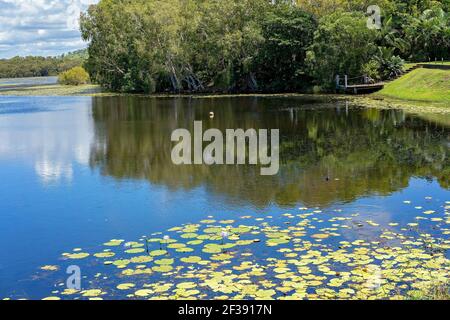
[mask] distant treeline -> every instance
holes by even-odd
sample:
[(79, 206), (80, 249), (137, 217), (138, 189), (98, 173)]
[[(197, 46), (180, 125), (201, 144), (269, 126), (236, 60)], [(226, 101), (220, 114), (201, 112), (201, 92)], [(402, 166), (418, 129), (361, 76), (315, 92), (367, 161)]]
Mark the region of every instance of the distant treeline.
[(326, 90), (333, 88), (335, 76), (346, 74), (352, 77), (367, 75), (375, 81), (392, 78), (402, 72), (404, 60), (421, 61), (450, 58), (450, 0), (382, 0), (376, 1), (381, 11), (374, 10), (369, 19), (367, 8), (373, 4), (373, 0), (290, 0), (286, 1), (262, 0), (101, 0), (97, 5), (93, 5), (81, 18), (81, 29), (84, 40), (89, 41), (89, 57), (86, 66), (93, 80), (114, 91), (131, 92), (248, 92), (267, 92), (298, 91), (316, 85)]
[(55, 76), (74, 67), (83, 65), (87, 58), (87, 50), (80, 50), (73, 52), (67, 54), (55, 57), (43, 57), (35, 56), (21, 57), (17, 56), (10, 59), (0, 59), (0, 78), (36, 77), (45, 76)]

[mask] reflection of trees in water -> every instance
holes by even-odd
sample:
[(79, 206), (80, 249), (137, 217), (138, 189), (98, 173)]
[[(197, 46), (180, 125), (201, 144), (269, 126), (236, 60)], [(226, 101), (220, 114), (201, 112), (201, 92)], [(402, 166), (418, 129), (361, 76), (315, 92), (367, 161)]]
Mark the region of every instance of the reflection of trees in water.
[[(161, 184), (174, 189), (179, 188), (190, 189), (201, 186), (214, 193), (248, 201), (257, 206), (264, 206), (271, 202), (281, 205), (291, 205), (301, 201), (310, 206), (324, 206), (337, 201), (352, 201), (358, 197), (370, 194), (388, 194), (405, 187), (412, 176), (437, 178), (442, 187), (450, 188), (449, 130), (416, 118), (406, 117), (402, 111), (366, 109), (348, 111), (335, 105), (313, 104), (318, 109), (312, 110), (313, 103), (292, 98), (165, 99), (126, 98), (94, 98), (93, 114), (96, 130), (96, 140), (91, 153), (91, 166), (100, 168), (103, 174), (122, 179), (146, 179), (155, 184)], [(204, 120), (204, 130), (212, 127), (224, 130), (230, 128), (279, 128), (281, 135), (281, 167), (279, 175), (272, 177), (259, 176), (259, 168), (251, 166), (178, 166), (172, 165), (170, 135), (175, 128), (187, 128), (192, 130), (194, 120)], [(215, 112), (214, 120), (208, 117), (211, 110)]]

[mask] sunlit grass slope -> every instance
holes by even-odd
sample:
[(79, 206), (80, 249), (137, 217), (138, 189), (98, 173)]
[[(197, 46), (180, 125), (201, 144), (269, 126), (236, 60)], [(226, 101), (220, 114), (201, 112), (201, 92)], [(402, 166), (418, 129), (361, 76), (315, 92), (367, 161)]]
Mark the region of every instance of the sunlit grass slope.
[(392, 82), (386, 84), (385, 88), (377, 94), (388, 97), (406, 100), (420, 101), (450, 103), (450, 70), (443, 70), (419, 68)]

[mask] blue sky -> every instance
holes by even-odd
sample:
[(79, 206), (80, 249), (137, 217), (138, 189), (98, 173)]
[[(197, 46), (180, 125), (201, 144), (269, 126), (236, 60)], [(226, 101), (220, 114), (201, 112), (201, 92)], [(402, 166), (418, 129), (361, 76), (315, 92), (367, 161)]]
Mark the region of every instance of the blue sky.
[(46, 56), (58, 55), (64, 53), (86, 47), (86, 45), (81, 39), (78, 23), (78, 19), (80, 11), (85, 11), (90, 4), (98, 3), (98, 0), (0, 0), (0, 58), (9, 58), (15, 56), (39, 55)]

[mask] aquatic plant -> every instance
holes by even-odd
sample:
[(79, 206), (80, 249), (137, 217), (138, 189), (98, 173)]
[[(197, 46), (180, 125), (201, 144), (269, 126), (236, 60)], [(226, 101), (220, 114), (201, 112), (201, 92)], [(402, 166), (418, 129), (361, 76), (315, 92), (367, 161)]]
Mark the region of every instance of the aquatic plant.
[[(63, 259), (69, 262), (75, 260), (83, 264), (83, 269), (93, 268), (98, 273), (88, 282), (89, 286), (80, 291), (68, 290), (56, 290), (45, 299), (97, 299), (101, 298), (146, 299), (419, 299), (448, 297), (450, 266), (448, 256), (450, 227), (450, 202), (443, 203), (439, 210), (429, 210), (406, 199), (402, 205), (412, 206), (420, 213), (414, 220), (402, 226), (396, 221), (383, 226), (375, 218), (369, 219), (358, 213), (344, 213), (339, 210), (327, 211), (316, 208), (300, 208), (298, 212), (274, 217), (269, 215), (261, 217), (242, 216), (235, 220), (225, 220), (217, 221), (212, 217), (196, 223), (179, 226), (167, 230), (161, 238), (161, 233), (134, 241), (123, 247), (124, 240), (114, 239), (105, 243), (103, 251), (92, 253), (78, 251), (63, 254)], [(58, 273), (59, 266), (43, 266), (41, 272)], [(148, 254), (144, 248), (144, 239), (148, 246)]]

